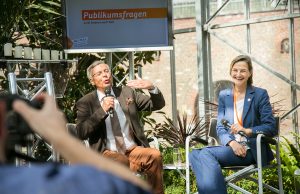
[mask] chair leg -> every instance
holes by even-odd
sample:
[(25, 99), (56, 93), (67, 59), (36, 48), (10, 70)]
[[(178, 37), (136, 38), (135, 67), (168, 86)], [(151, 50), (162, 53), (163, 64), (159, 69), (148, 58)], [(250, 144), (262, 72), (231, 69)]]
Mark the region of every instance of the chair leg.
[(284, 193), (283, 188), (282, 174), (281, 165), (280, 153), (279, 148), (280, 150), (279, 142), (279, 138), (277, 141), (276, 148), (276, 152), (277, 168), (278, 176), (279, 190), (279, 194), (283, 194)]
[(190, 137), (189, 135), (186, 139), (185, 144), (185, 148), (186, 160), (185, 165), (186, 165), (185, 169), (186, 173), (186, 194), (190, 194), (190, 172), (189, 157), (189, 149)]
[(257, 140), (257, 160), (258, 176), (258, 182), (259, 190), (259, 194), (263, 194), (263, 185), (262, 170), (262, 166), (261, 151), (261, 141), (262, 135), (260, 135), (262, 134), (258, 135)]
[(263, 194), (263, 185), (262, 174), (262, 170), (259, 166), (258, 169), (258, 178), (259, 190), (259, 194)]
[(242, 188), (232, 183), (228, 183), (228, 186), (236, 190), (237, 191), (238, 191), (244, 194), (251, 194), (251, 192), (249, 192)]

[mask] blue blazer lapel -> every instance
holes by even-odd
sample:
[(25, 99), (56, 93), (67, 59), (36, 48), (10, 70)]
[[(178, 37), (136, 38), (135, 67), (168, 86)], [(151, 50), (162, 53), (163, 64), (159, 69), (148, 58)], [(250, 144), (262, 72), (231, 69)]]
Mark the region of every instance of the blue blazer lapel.
[(226, 97), (225, 102), (228, 110), (232, 110), (233, 111), (229, 111), (225, 114), (227, 115), (226, 118), (229, 122), (231, 124), (235, 123), (234, 122), (234, 109), (233, 98), (233, 94), (232, 89), (228, 89), (226, 95)]
[(251, 105), (253, 101), (254, 94), (255, 92), (253, 87), (252, 86), (248, 86), (247, 88), (245, 97), (244, 102), (244, 106), (242, 118), (244, 124), (245, 118), (250, 109)]

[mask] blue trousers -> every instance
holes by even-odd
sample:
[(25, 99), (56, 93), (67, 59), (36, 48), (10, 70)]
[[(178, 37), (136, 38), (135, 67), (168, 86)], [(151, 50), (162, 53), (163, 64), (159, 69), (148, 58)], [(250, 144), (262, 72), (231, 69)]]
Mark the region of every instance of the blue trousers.
[(202, 149), (196, 149), (191, 152), (189, 156), (190, 161), (192, 169), (196, 176), (197, 186), (199, 194), (226, 194), (227, 190), (223, 174), (222, 173), (222, 167), (228, 166), (249, 165), (255, 163), (254, 157), (249, 149), (246, 155), (244, 158), (235, 155), (231, 147), (229, 146), (214, 146), (212, 147), (206, 147)]

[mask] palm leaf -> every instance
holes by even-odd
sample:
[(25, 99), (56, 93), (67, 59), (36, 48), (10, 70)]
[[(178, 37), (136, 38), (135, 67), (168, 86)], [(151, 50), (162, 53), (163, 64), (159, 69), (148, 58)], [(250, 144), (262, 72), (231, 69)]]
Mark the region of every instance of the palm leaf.
[[(165, 120), (163, 124), (157, 124), (155, 128), (157, 129), (157, 131), (156, 136), (163, 139), (168, 143), (173, 146), (180, 147), (184, 147), (186, 138), (189, 136), (196, 136), (201, 138), (205, 137), (208, 124), (209, 123), (206, 123), (204, 118), (200, 118), (196, 115), (192, 116), (189, 120), (187, 115), (185, 112), (181, 114), (177, 110), (177, 123), (176, 123), (171, 119), (166, 116), (165, 115)], [(192, 145), (194, 144), (196, 143), (192, 143)]]

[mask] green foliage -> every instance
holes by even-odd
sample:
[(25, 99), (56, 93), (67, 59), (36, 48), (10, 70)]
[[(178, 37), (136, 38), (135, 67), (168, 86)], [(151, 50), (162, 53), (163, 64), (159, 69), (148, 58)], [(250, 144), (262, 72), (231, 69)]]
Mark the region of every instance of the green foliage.
[[(168, 186), (165, 190), (165, 194), (176, 194), (174, 193), (178, 194), (182, 194), (185, 193), (185, 187), (183, 186), (179, 186), (175, 184)], [(174, 176), (176, 176), (175, 174)]]
[[(291, 192), (292, 194), (294, 191), (294, 174), (295, 170), (300, 168), (300, 153), (296, 146), (286, 138), (285, 137), (281, 137), (280, 152), (281, 161), (282, 165), (281, 166), (282, 168), (284, 189), (287, 193)], [(300, 141), (300, 136), (294, 133), (293, 132), (294, 137), (298, 140), (298, 142)], [(300, 145), (299, 143), (298, 143), (298, 149)]]
[(63, 33), (62, 22), (61, 7), (60, 0), (43, 1), (41, 0), (25, 0), (21, 1), (17, 0), (2, 0), (1, 3), (0, 9), (2, 16), (0, 19), (0, 56), (3, 56), (3, 44), (8, 42), (15, 43), (15, 41), (25, 36), (30, 41), (30, 46), (35, 46), (52, 49), (62, 49), (62, 37)]
[[(146, 52), (139, 52), (135, 53), (135, 57), (134, 62), (136, 64), (142, 63), (144, 64), (148, 63), (152, 64), (153, 63), (151, 62), (155, 60), (153, 56), (157, 55), (157, 51), (150, 51)], [(159, 54), (159, 56), (161, 52), (159, 51), (158, 50)]]
[(167, 147), (165, 148), (161, 148), (161, 153), (163, 157), (163, 163), (165, 164), (169, 164), (173, 163), (173, 148), (171, 147)]
[[(186, 190), (185, 181), (181, 174), (176, 170), (164, 170), (164, 175), (163, 173), (165, 192), (166, 194), (181, 193), (185, 193)], [(166, 164), (172, 164), (173, 162), (173, 148), (171, 147), (163, 147), (165, 148), (161, 148), (161, 150), (163, 158), (163, 163)], [(194, 174), (193, 175), (192, 170), (190, 170), (190, 189), (192, 193), (197, 191), (196, 184), (196, 178)], [(185, 150), (183, 147), (179, 147), (182, 157), (182, 161), (185, 162)], [(182, 171), (183, 175), (184, 174), (186, 172)]]

